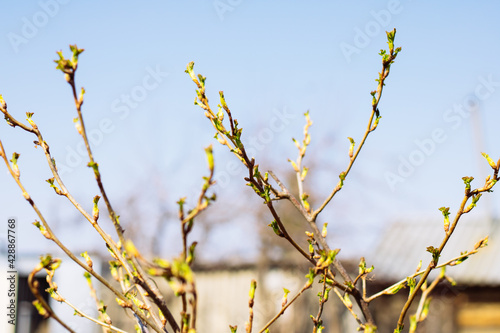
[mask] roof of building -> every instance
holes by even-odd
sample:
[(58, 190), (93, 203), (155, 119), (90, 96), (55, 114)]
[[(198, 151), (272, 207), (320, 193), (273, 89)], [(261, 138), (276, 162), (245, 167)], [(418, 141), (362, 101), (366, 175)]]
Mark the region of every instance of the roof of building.
[[(429, 246), (439, 247), (444, 237), (443, 221), (427, 221), (403, 223), (396, 223), (390, 226), (386, 233), (382, 235), (380, 243), (374, 252), (366, 256), (367, 264), (375, 266), (374, 275), (377, 282), (394, 282), (414, 273), (420, 260), (422, 260), (422, 270), (426, 268), (432, 257), (425, 249)], [(454, 279), (457, 283), (471, 285), (500, 285), (500, 221), (490, 222), (462, 218), (444, 249), (439, 261), (443, 263), (458, 256), (463, 252), (473, 250), (476, 243), (481, 239), (489, 235), (488, 245), (459, 265), (447, 268), (447, 274)]]

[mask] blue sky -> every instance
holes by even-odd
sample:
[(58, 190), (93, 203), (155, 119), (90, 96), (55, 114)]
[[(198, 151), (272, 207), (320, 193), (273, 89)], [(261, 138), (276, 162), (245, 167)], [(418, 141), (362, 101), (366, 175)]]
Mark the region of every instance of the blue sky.
[[(422, 1), (325, 2), (220, 0), (216, 1), (87, 2), (47, 0), (2, 3), (0, 70), (0, 92), (8, 103), (10, 113), (22, 119), (27, 111), (36, 113), (34, 117), (60, 166), (65, 166), (64, 178), (72, 193), (88, 207), (97, 191), (92, 174), (79, 151), (79, 139), (71, 121), (76, 115), (69, 88), (53, 62), (59, 49), (69, 55), (69, 43), (83, 48), (76, 81), (88, 91), (83, 108), (87, 129), (93, 133), (94, 152), (115, 207), (126, 207), (125, 200), (134, 193), (155, 214), (155, 194), (162, 193), (162, 200), (173, 210), (179, 197), (194, 197), (206, 172), (203, 148), (214, 143), (218, 180), (219, 210), (230, 211), (238, 198), (246, 198), (242, 171), (235, 166), (233, 157), (213, 140), (213, 131), (201, 110), (193, 105), (195, 86), (184, 72), (187, 62), (195, 61), (195, 71), (207, 76), (207, 92), (213, 106), (217, 105), (219, 90), (223, 90), (231, 110), (244, 129), (243, 138), (252, 143), (258, 164), (281, 171), (288, 167), (287, 160), (297, 154), (290, 137), (301, 138), (304, 121), (302, 114), (309, 109), (314, 124), (311, 129), (312, 143), (306, 159), (317, 161), (316, 173), (312, 173), (308, 191), (320, 201), (336, 185), (340, 171), (347, 165), (348, 136), (360, 141), (371, 109), (369, 92), (376, 87), (375, 79), (382, 63), (378, 51), (387, 46), (384, 31), (397, 28), (396, 45), (404, 48), (391, 70), (380, 106), (382, 118), (378, 129), (372, 133), (343, 190), (324, 213), (323, 222), (328, 220), (333, 241), (349, 255), (376, 242), (375, 236), (396, 220), (440, 219), (439, 207), (450, 206), (454, 212), (463, 194), (462, 176), (475, 176), (479, 185), (489, 171), (479, 152), (485, 151), (496, 160), (500, 155), (499, 139), (500, 65), (498, 60), (500, 35), (499, 4), (491, 2)], [(64, 235), (82, 226), (66, 202), (55, 196), (44, 180), (51, 177), (42, 152), (33, 148), (32, 137), (4, 124), (0, 128), (0, 137), (8, 153), (19, 152), (22, 179), (37, 203)], [(0, 176), (1, 218), (18, 217), (20, 230), (19, 247), (28, 252), (50, 248), (30, 223), (36, 218), (3, 167)], [(241, 256), (250, 253), (252, 225), (236, 220), (217, 229), (214, 235), (229, 235), (231, 251)], [(498, 217), (499, 196), (496, 191), (480, 202), (475, 217), (487, 216), (488, 208)], [(228, 252), (213, 238), (206, 244), (218, 255)], [(81, 236), (75, 247), (83, 247), (87, 241)], [(471, 117), (472, 102), (477, 110)]]

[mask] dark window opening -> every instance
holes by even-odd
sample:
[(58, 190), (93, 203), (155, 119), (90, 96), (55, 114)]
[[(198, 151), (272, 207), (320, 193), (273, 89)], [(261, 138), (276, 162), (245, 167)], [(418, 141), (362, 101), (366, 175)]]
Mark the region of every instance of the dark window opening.
[[(18, 300), (17, 304), (16, 333), (42, 333), (43, 325), (45, 320), (38, 312), (35, 308), (32, 303), (35, 299), (28, 285), (28, 280), (27, 276), (19, 276), (18, 283)], [(49, 286), (44, 276), (42, 277), (35, 277), (39, 284), (39, 289), (40, 293), (47, 302), (49, 301), (49, 296), (45, 291)]]

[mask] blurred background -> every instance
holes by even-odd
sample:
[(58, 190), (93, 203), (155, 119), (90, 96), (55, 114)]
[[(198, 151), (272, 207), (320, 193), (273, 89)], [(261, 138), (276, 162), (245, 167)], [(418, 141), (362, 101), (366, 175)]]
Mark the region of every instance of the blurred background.
[[(317, 207), (338, 183), (338, 175), (348, 164), (349, 137), (360, 142), (371, 111), (371, 98), (381, 66), (380, 49), (387, 49), (385, 32), (397, 28), (396, 45), (403, 49), (393, 65), (379, 107), (382, 118), (378, 127), (370, 136), (345, 185), (321, 216), (320, 223), (328, 222), (330, 245), (341, 250), (339, 257), (356, 265), (361, 255), (380, 269), (380, 281), (394, 282), (414, 272), (419, 260), (430, 260), (424, 249), (442, 239), (442, 215), (437, 208), (449, 206), (453, 216), (463, 196), (463, 176), (475, 176), (473, 186), (480, 187), (491, 170), (480, 152), (486, 152), (496, 161), (499, 156), (500, 54), (500, 24), (497, 18), (500, 7), (496, 2), (432, 2), (396, 1), (348, 2), (250, 1), (240, 0), (121, 2), (43, 0), (18, 2), (3, 1), (1, 8), (0, 92), (8, 104), (9, 112), (22, 121), (30, 111), (52, 152), (67, 187), (88, 211), (98, 190), (73, 121), (76, 114), (70, 88), (55, 66), (56, 50), (68, 56), (70, 43), (83, 48), (75, 83), (86, 90), (83, 112), (95, 159), (99, 164), (105, 187), (129, 235), (146, 256), (176, 257), (181, 250), (176, 202), (183, 196), (193, 206), (208, 171), (203, 147), (214, 144), (217, 202), (198, 219), (191, 239), (198, 241), (197, 258), (201, 270), (253, 270), (259, 262), (263, 273), (285, 260), (288, 267), (299, 267), (300, 258), (267, 227), (272, 218), (242, 178), (247, 174), (236, 158), (213, 139), (214, 130), (201, 109), (193, 104), (196, 87), (184, 71), (189, 61), (195, 61), (195, 72), (206, 76), (207, 94), (214, 109), (218, 103), (218, 91), (223, 90), (229, 107), (243, 129), (242, 139), (262, 170), (273, 170), (293, 189), (293, 171), (287, 159), (295, 159), (298, 152), (290, 138), (302, 139), (307, 109), (312, 119), (311, 142), (303, 165), (311, 167), (305, 185), (313, 207)], [(59, 237), (77, 252), (105, 253), (99, 238), (64, 198), (57, 196), (45, 181), (52, 176), (40, 149), (34, 149), (33, 137), (4, 123), (0, 127), (0, 138), (8, 155), (18, 152), (22, 181)], [(31, 223), (37, 218), (4, 166), (0, 168), (0, 221), (17, 220), (17, 264), (28, 273), (40, 253), (59, 253)], [(457, 255), (488, 234), (494, 247), (500, 197), (496, 191), (483, 197), (474, 211), (462, 219), (467, 243), (450, 244), (449, 259)], [(284, 203), (279, 208), (300, 240), (305, 243), (304, 222), (294, 215), (293, 207)], [(489, 273), (469, 283), (498, 290), (499, 280), (488, 280)], [(387, 257), (397, 252), (402, 259), (399, 272), (383, 275), (393, 266)], [(421, 242), (413, 242), (409, 250), (409, 240), (421, 226)], [(0, 230), (1, 246), (6, 248), (7, 230)], [(459, 317), (448, 327), (456, 333)], [(480, 268), (489, 264), (477, 256)], [(220, 328), (232, 324), (230, 316)], [(239, 306), (246, 313), (246, 299)]]

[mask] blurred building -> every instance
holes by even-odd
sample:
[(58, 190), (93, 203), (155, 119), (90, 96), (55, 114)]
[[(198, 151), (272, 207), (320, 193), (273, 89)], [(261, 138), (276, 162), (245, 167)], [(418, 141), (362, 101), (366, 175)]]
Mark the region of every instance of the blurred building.
[[(488, 245), (459, 265), (447, 268), (445, 273), (457, 283), (453, 287), (449, 281), (441, 282), (432, 294), (429, 314), (426, 320), (419, 325), (417, 333), (500, 333), (500, 230), (498, 221), (483, 221), (471, 220), (464, 215), (446, 246), (440, 259), (440, 264), (459, 256), (462, 252), (474, 249), (475, 243), (487, 236), (489, 237)], [(372, 295), (415, 272), (419, 261), (422, 260), (424, 270), (431, 259), (431, 254), (425, 251), (427, 246), (439, 247), (444, 234), (442, 221), (421, 222), (399, 223), (392, 225), (382, 238), (379, 246), (367, 259), (368, 264), (375, 267), (373, 279), (369, 285)], [(392, 332), (398, 319), (399, 314), (408, 296), (408, 289), (403, 289), (395, 295), (383, 296), (372, 303), (380, 332)], [(416, 304), (413, 304), (408, 316), (416, 312)], [(429, 284), (436, 276), (436, 272), (430, 275)], [(418, 296), (414, 303), (418, 303)]]
[[(418, 333), (500, 333), (500, 229), (497, 224), (471, 221), (464, 219), (455, 231), (439, 261), (444, 262), (474, 248), (476, 242), (489, 234), (489, 245), (459, 265), (447, 268), (447, 274), (457, 282), (453, 287), (448, 281), (440, 283), (433, 294), (428, 317), (418, 328)], [(248, 314), (248, 292), (252, 278), (258, 281), (254, 310), (254, 331), (260, 329), (279, 312), (283, 298), (283, 288), (290, 290), (288, 301), (301, 289), (306, 280), (307, 266), (288, 262), (273, 262), (264, 260), (257, 263), (240, 263), (236, 262), (200, 265), (195, 267), (198, 296), (198, 315), (197, 326), (200, 333), (229, 332), (229, 325), (238, 325), (238, 332), (244, 332)], [(432, 256), (425, 250), (427, 246), (438, 246), (444, 234), (441, 222), (395, 223), (383, 235), (379, 246), (366, 257), (367, 265), (376, 267), (368, 281), (368, 295), (372, 295), (415, 272), (420, 259), (426, 267)], [(54, 321), (46, 322), (40, 319), (30, 304), (32, 298), (25, 283), (27, 275), (37, 263), (37, 255), (29, 259), (25, 258), (19, 272), (17, 333), (28, 333), (65, 332), (63, 328)], [(315, 317), (319, 309), (318, 296), (321, 284), (315, 284), (314, 289), (306, 291), (278, 320), (270, 331), (274, 333), (310, 332), (312, 327), (311, 315)], [(96, 315), (94, 301), (90, 298), (82, 270), (65, 259), (63, 264), (56, 274), (56, 280), (62, 294), (90, 315)], [(396, 295), (382, 296), (371, 303), (380, 332), (392, 332), (402, 307), (408, 296), (408, 289), (402, 289)], [(324, 332), (333, 333), (356, 332), (356, 322), (332, 291), (323, 311)], [(108, 312), (115, 326), (134, 333), (134, 318), (119, 307), (114, 306), (114, 296), (100, 290), (100, 297), (109, 305)], [(55, 311), (78, 332), (102, 332), (97, 325), (75, 315), (66, 305), (51, 301)], [(174, 297), (167, 283), (159, 278), (157, 284), (164, 293), (174, 314), (180, 311), (178, 299)], [(93, 256), (94, 268), (107, 274), (108, 263)], [(344, 263), (356, 275), (358, 260)], [(407, 317), (416, 312), (417, 298)], [(45, 276), (40, 276), (39, 280), (43, 284)], [(431, 280), (437, 275), (433, 273)]]

